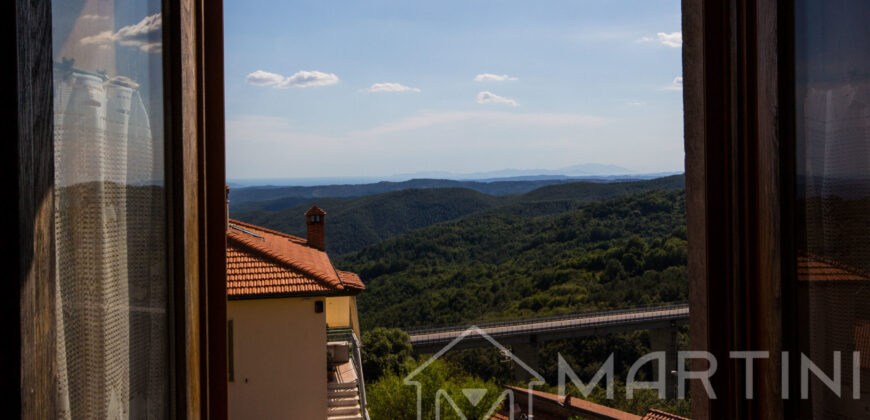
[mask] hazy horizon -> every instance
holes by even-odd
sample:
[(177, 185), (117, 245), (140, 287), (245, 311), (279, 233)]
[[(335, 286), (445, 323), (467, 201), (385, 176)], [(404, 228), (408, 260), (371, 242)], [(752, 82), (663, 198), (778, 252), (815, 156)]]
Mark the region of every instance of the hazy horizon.
[(358, 176), (339, 176), (287, 177), (241, 178), (227, 178), (228, 185), (235, 187), (274, 186), (301, 186), (356, 185), (383, 182), (401, 182), (419, 179), (435, 179), (461, 181), (476, 181), (487, 182), (507, 180), (512, 181), (517, 181), (551, 179), (575, 179), (579, 180), (588, 179), (614, 180), (629, 179), (649, 179), (683, 173), (683, 171), (670, 171), (642, 173), (623, 168), (626, 171), (618, 171), (614, 165), (612, 173), (561, 173), (559, 169), (507, 169), (491, 172), (457, 173), (442, 171), (423, 172), (362, 177)]

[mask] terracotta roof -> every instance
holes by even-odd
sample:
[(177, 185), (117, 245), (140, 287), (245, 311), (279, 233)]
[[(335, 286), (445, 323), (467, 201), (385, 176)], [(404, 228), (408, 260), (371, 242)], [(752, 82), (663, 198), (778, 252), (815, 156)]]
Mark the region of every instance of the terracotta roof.
[(356, 274), (336, 270), (325, 252), (307, 245), (307, 241), (301, 238), (235, 220), (230, 220), (227, 232), (227, 292), (229, 298), (247, 298), (304, 295), (339, 295), (354, 294), (363, 289), (364, 285)]
[(315, 294), (334, 291), (335, 289), (324, 285), (315, 278), (301, 271), (293, 270), (269, 257), (255, 253), (245, 247), (237, 245), (235, 241), (229, 240), (227, 244), (227, 294), (231, 298), (287, 294)]
[(355, 273), (346, 271), (336, 270), (342, 282), (346, 288), (353, 288), (363, 290), (365, 287), (362, 281), (359, 276)]
[(641, 417), (633, 414), (578, 398), (569, 396), (561, 397), (559, 395), (535, 390), (530, 390), (523, 388), (508, 386), (507, 388), (511, 389), (517, 392), (531, 393), (536, 398), (548, 400), (570, 409), (581, 416), (586, 415), (593, 415), (597, 418), (603, 418), (615, 420), (641, 420)]
[(870, 274), (861, 270), (833, 260), (807, 253), (799, 252), (797, 259), (797, 276), (799, 281), (816, 282), (864, 281), (870, 281)]
[(250, 230), (263, 232), (279, 236), (288, 238), (293, 241), (303, 244), (307, 243), (306, 239), (301, 237), (288, 234), (267, 228), (232, 219), (229, 219), (228, 223), (231, 225), (236, 225), (243, 228)]
[(655, 409), (651, 409), (643, 416), (642, 420), (690, 420), (684, 417), (672, 414)]
[[(511, 386), (506, 387), (518, 393), (531, 393), (538, 402), (537, 411), (544, 410), (541, 418), (551, 418), (555, 416), (578, 416), (582, 418), (589, 418), (613, 420), (691, 420), (686, 418), (655, 409), (649, 409), (643, 417), (616, 409), (571, 396), (561, 397), (559, 395), (536, 390), (532, 390)], [(490, 420), (502, 420), (508, 418), (506, 409), (502, 408), (500, 412), (492, 416)], [(546, 407), (552, 407), (552, 403), (561, 407), (557, 413)], [(525, 401), (525, 397), (521, 401)]]
[(616, 409), (597, 404), (578, 398), (569, 398), (566, 405), (569, 405), (573, 408), (579, 409), (583, 411), (592, 413), (616, 420), (635, 420), (640, 418), (639, 416)]

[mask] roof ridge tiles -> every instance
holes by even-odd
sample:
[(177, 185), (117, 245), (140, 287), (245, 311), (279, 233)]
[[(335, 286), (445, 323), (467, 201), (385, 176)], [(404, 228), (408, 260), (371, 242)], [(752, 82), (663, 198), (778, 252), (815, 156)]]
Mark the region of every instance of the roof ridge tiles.
[(310, 247), (307, 242), (307, 239), (297, 236), (259, 226), (244, 222), (233, 219), (229, 219), (228, 222), (230, 224), (235, 224), (240, 225), (244, 227), (272, 234), (279, 236), (285, 237), (294, 241), (299, 242), (302, 244)]
[[(287, 265), (315, 278), (327, 284), (327, 285), (340, 290), (344, 288), (337, 273), (334, 278), (330, 278), (331, 276), (318, 270), (303, 262), (291, 260), (267, 247), (262, 245), (258, 240), (244, 236), (240, 233), (228, 231), (226, 237), (247, 248), (270, 258), (282, 264)], [(251, 225), (247, 225), (257, 229), (258, 227)]]

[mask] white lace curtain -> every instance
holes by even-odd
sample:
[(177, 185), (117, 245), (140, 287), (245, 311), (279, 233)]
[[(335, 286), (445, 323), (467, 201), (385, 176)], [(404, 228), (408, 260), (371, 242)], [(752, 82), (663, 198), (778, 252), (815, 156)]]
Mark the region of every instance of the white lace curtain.
[(166, 414), (167, 377), (167, 345), (164, 189), (156, 182), (154, 142), (147, 112), (135, 81), (119, 76), (111, 77), (74, 68), (71, 62), (57, 64), (54, 74), (55, 140), (55, 228), (57, 268), (57, 347), (59, 418), (161, 418)]
[(803, 175), (802, 195), (805, 199), (808, 253), (834, 259), (857, 268), (870, 271), (870, 229), (860, 222), (870, 210), (868, 206), (870, 197), (870, 82), (856, 82), (826, 87), (813, 87), (807, 90), (803, 109), (800, 114), (803, 120), (802, 147), (804, 154), (799, 170)]
[[(868, 271), (870, 267), (870, 188), (870, 83), (856, 81), (842, 84), (818, 84), (807, 89), (803, 98), (803, 108), (797, 110), (799, 118), (799, 151), (800, 195), (805, 217), (799, 229), (805, 230), (804, 251), (842, 266)], [(834, 351), (848, 352), (856, 350), (856, 328), (868, 319), (869, 312), (865, 309), (868, 296), (867, 287), (859, 282), (840, 282), (811, 279), (805, 283), (806, 306), (801, 309), (808, 319), (802, 327), (808, 339), (808, 356), (826, 372), (832, 372), (834, 368), (832, 357)], [(863, 409), (854, 409), (862, 405), (848, 406), (824, 390), (824, 385), (815, 379), (811, 384), (812, 418), (863, 418)], [(852, 375), (847, 363), (843, 368), (844, 395), (851, 395)]]

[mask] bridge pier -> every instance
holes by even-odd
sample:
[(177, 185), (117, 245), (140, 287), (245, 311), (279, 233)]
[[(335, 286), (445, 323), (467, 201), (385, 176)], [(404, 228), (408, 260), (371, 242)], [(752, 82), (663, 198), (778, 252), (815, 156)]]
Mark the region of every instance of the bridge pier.
[[(525, 343), (515, 344), (511, 346), (511, 352), (515, 358), (520, 360), (530, 368), (537, 372), (538, 370), (538, 346), (537, 337), (533, 335), (529, 337), (529, 342)], [(513, 372), (515, 379), (525, 382), (535, 379), (531, 372), (529, 372), (517, 363), (513, 363)]]
[[(665, 368), (666, 398), (671, 399), (676, 398), (676, 375), (671, 373), (677, 370), (677, 327), (675, 322), (671, 322), (670, 327), (649, 330), (650, 338), (650, 346), (652, 351), (666, 351)], [(653, 370), (654, 380), (659, 381), (658, 374), (659, 371), (658, 360), (653, 360)]]

